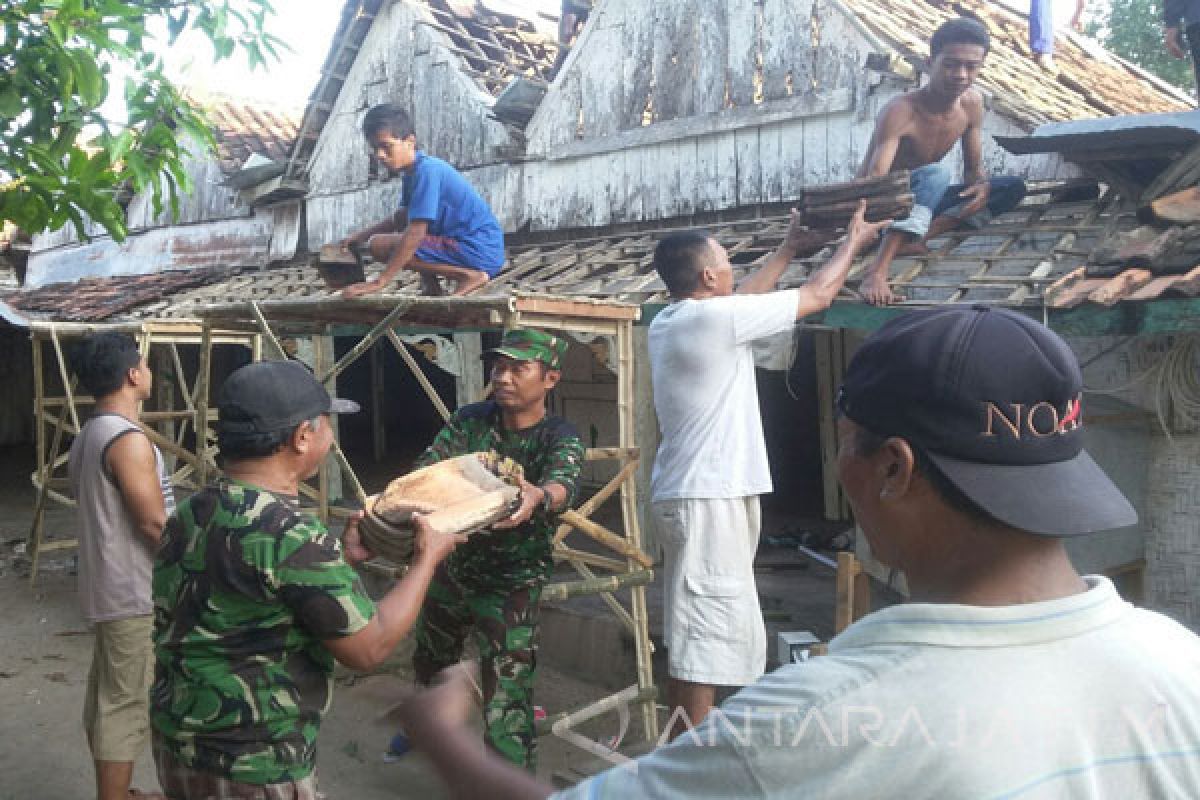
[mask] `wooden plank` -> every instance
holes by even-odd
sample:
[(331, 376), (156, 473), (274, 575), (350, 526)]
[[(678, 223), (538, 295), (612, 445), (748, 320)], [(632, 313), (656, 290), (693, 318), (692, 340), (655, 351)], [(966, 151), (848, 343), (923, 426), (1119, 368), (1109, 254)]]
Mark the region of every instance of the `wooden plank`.
[(855, 602), (857, 595), (855, 588), (856, 579), (863, 569), (853, 554), (848, 552), (838, 552), (837, 557), (837, 567), (835, 581), (835, 619), (834, 624), (835, 634), (839, 634), (852, 624), (855, 618)]
[(1141, 195), (1138, 204), (1142, 206), (1149, 204), (1159, 197), (1174, 190), (1184, 188), (1179, 182), (1184, 176), (1200, 166), (1200, 143), (1191, 147), (1186, 154), (1161, 173), (1145, 190)]
[(696, 139), (696, 160), (695, 211), (712, 211), (719, 208), (718, 197), (719, 167), (717, 151), (717, 136), (709, 136)]
[(759, 142), (761, 201), (765, 203), (777, 203), (783, 201), (783, 176), (786, 168), (785, 162), (792, 164), (794, 169), (803, 175), (803, 148), (792, 136), (784, 137), (784, 131), (792, 127), (779, 124), (758, 127)]
[[(623, 70), (610, 68), (606, 69), (592, 69), (581, 73), (581, 83), (584, 119), (584, 138), (589, 139), (609, 136), (622, 128), (623, 109), (625, 104), (622, 84)], [(615, 25), (611, 22), (612, 14), (589, 22), (593, 29), (589, 46), (599, 53), (624, 53), (624, 26), (619, 19)]]
[(686, 6), (693, 30), (694, 46), (682, 56), (692, 62), (689, 66), (695, 77), (693, 85), (692, 115), (720, 112), (726, 107), (725, 100), (727, 79), (725, 67), (729, 45), (726, 0), (692, 0)]
[(823, 512), (826, 519), (835, 520), (840, 518), (840, 492), (838, 484), (836, 465), (837, 437), (834, 413), (836, 387), (834, 383), (833, 340), (839, 334), (835, 331), (814, 331), (819, 433), (819, 442), (822, 471), (823, 499)]
[(735, 133), (725, 133), (713, 137), (715, 148), (715, 163), (716, 171), (714, 183), (714, 201), (716, 209), (727, 209), (737, 205), (738, 189), (738, 154), (736, 144)]
[(760, 39), (762, 18), (760, 4), (755, 0), (724, 0), (725, 13), (722, 22), (727, 29), (727, 46), (725, 52), (725, 76), (727, 83), (730, 103), (735, 107), (753, 106), (757, 89), (758, 57), (761, 51)]
[(811, 46), (807, 32), (811, 17), (811, 0), (762, 0), (762, 25), (763, 95), (766, 102), (792, 97), (794, 81), (793, 69), (798, 72), (802, 85)]
[(800, 118), (819, 118), (826, 114), (848, 111), (854, 107), (853, 90), (842, 88), (827, 93), (781, 98), (772, 102), (746, 108), (734, 108), (682, 118), (672, 117), (645, 127), (623, 131), (607, 137), (568, 142), (548, 151), (545, 156), (551, 160), (575, 159), (587, 156), (752, 127), (760, 127), (777, 122), (784, 122)]
[(762, 183), (762, 159), (760, 151), (761, 128), (737, 130), (734, 137), (736, 185), (735, 200), (736, 205), (741, 206), (753, 205), (763, 202)]
[(703, 57), (696, 49), (695, 30), (689, 7), (684, 3), (662, 2), (655, 4), (655, 46), (653, 59), (655, 86), (653, 97), (654, 123), (675, 120), (685, 120), (694, 114), (694, 85), (693, 58)]
[(637, 129), (643, 127), (647, 108), (651, 100), (651, 94), (654, 77), (653, 65), (655, 42), (657, 35), (653, 13), (649, 13), (643, 4), (632, 3), (625, 6), (623, 42), (619, 52), (624, 54), (621, 60), (621, 82), (623, 89), (622, 105), (617, 126), (622, 130)]

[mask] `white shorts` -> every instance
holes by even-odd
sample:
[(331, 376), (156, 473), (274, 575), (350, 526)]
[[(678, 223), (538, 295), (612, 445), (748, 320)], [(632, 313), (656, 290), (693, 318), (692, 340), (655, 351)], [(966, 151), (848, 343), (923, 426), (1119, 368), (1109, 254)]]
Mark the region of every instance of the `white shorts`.
[(652, 515), (665, 556), (664, 638), (668, 652), (668, 673), (673, 678), (701, 684), (741, 686), (752, 683), (764, 674), (766, 655), (766, 633), (754, 579), (753, 562), (761, 525), (758, 496), (709, 499), (675, 499), (652, 502)]

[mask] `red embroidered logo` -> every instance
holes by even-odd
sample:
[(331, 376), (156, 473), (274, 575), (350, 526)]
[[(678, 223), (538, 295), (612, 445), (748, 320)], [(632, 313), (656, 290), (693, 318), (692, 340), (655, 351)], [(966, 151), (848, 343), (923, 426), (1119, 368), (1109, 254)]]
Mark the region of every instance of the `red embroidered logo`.
[(1021, 403), (997, 404), (990, 402), (983, 402), (985, 421), (980, 436), (993, 437), (1007, 433), (1019, 441), (1025, 435), (1042, 438), (1056, 434), (1064, 435), (1082, 427), (1082, 394), (1067, 403), (1065, 410), (1061, 412), (1051, 403), (1043, 401), (1027, 406)]

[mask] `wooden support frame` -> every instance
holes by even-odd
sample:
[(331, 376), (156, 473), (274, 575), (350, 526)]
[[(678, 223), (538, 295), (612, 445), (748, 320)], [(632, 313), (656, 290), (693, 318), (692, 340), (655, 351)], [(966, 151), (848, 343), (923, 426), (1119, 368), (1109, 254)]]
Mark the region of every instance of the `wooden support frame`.
[[(77, 547), (76, 538), (45, 540), (46, 515), (51, 503), (61, 506), (74, 506), (74, 500), (59, 490), (68, 486), (65, 471), (69, 442), (78, 433), (95, 398), (78, 393), (66, 359), (69, 341), (100, 331), (124, 332), (134, 337), (143, 356), (154, 352), (173, 367), (156, 375), (156, 384), (171, 383), (171, 407), (140, 412), (138, 421), (148, 437), (165, 454), (178, 458), (170, 479), (173, 486), (189, 490), (202, 484), (211, 457), (207, 441), (190, 450), (184, 446), (188, 424), (195, 430), (206, 431), (208, 426), (200, 421), (208, 416), (208, 361), (214, 344), (238, 344), (257, 350), (253, 335), (206, 327), (197, 321), (167, 320), (132, 323), (94, 324), (35, 322), (30, 327), (34, 384), (33, 415), (35, 424), (36, 464), (30, 479), (38, 493), (27, 541), (27, 553), (31, 562), (30, 585), (35, 586), (43, 553)], [(198, 347), (198, 373), (189, 381), (180, 352), (180, 346)], [(179, 424), (173, 436), (166, 436), (154, 426), (159, 423)], [(47, 369), (45, 350), (51, 353), (55, 364)]]
[[(276, 322), (315, 333), (352, 318), (370, 325), (361, 342), (328, 371), (330, 375), (342, 371), (385, 337), (404, 361), (441, 417), (448, 420), (450, 412), (395, 329), (400, 323), (441, 333), (529, 327), (612, 337), (616, 350), (618, 441), (614, 446), (590, 449), (585, 456), (590, 460), (617, 460), (620, 464), (616, 476), (593, 496), (564, 514), (555, 538), (555, 559), (571, 564), (582, 580), (546, 586), (547, 601), (586, 594), (598, 595), (634, 638), (637, 681), (633, 689), (611, 695), (577, 711), (561, 713), (560, 718), (576, 720), (581, 716), (635, 705), (641, 710), (641, 731), (646, 741), (657, 741), (658, 725), (645, 587), (653, 578), (653, 561), (644, 551), (637, 510), (636, 475), (640, 456), (636, 443), (636, 406), (634, 398), (633, 327), (640, 310), (628, 304), (541, 295), (515, 295), (500, 297), (472, 298), (369, 297), (351, 302), (320, 299), (268, 301), (204, 307), (198, 310), (208, 325), (242, 329), (251, 325), (276, 353), (283, 353), (270, 324)], [(591, 518), (603, 503), (619, 494), (623, 532), (617, 533)], [(576, 530), (614, 555), (601, 555), (571, 547), (565, 539)], [(366, 496), (335, 441), (334, 455), (361, 502)], [(628, 609), (617, 596), (628, 592)]]

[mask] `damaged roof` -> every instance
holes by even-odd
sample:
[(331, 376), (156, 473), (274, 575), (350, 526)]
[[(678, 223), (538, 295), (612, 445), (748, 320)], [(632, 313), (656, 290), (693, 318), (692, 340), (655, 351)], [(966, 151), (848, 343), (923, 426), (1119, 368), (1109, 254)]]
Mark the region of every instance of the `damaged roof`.
[[(558, 49), (555, 33), (513, 3), (493, 0), (398, 0), (420, 9), (425, 17), (424, 24), (444, 38), (447, 48), (461, 59), (460, 68), (472, 77), (481, 90), (495, 98), (515, 76), (543, 82), (548, 82)], [(346, 0), (316, 87), (305, 110), (291, 158), (289, 173), (295, 176), (303, 172), (376, 16), (382, 12), (384, 0)]]
[(929, 39), (938, 26), (965, 13), (979, 18), (988, 28), (993, 46), (976, 84), (992, 95), (994, 108), (1030, 127), (1046, 122), (1106, 116), (1190, 110), (1192, 103), (1190, 95), (1103, 49), (1095, 41), (1073, 31), (1060, 30), (1056, 38), (1054, 58), (1059, 71), (1055, 75), (1034, 63), (1029, 47), (1027, 6), (1019, 11), (990, 0), (840, 0), (864, 26), (915, 65), (927, 60)]
[(203, 91), (194, 88), (187, 90), (186, 95), (191, 102), (205, 111), (209, 118), (217, 144), (217, 157), (222, 171), (226, 176), (239, 171), (251, 155), (256, 154), (276, 162), (285, 162), (295, 141), (299, 125), (300, 111), (266, 104), (261, 101), (241, 98), (226, 94)]
[[(1089, 271), (1092, 256), (1107, 240), (1138, 228), (1136, 213), (1091, 181), (1033, 183), (1023, 204), (978, 230), (963, 227), (931, 242), (929, 255), (897, 258), (891, 270), (903, 309), (950, 303), (980, 303), (1013, 307), (1063, 309), (1087, 303), (1109, 306), (1121, 302), (1200, 294), (1200, 269), (1179, 269), (1175, 274), (1156, 274), (1142, 266), (1111, 264)], [(11, 306), (37, 318), (86, 321), (194, 317), (198, 307), (259, 301), (334, 297), (313, 266), (292, 266), (262, 270), (165, 272), (142, 276), (98, 278), (10, 294), (5, 299)], [(483, 297), (535, 294), (646, 304), (665, 302), (666, 290), (651, 266), (653, 247), (666, 231), (694, 225), (690, 218), (665, 227), (601, 235), (576, 231), (552, 241), (524, 242), (510, 238), (508, 267), (479, 294)], [(726, 247), (738, 277), (758, 268), (783, 239), (789, 219), (780, 211), (774, 216), (715, 224), (706, 229)], [(781, 280), (781, 288), (798, 287), (829, 254), (827, 250), (793, 262)], [(410, 297), (419, 290), (414, 273), (405, 272), (383, 296)], [(849, 284), (854, 286), (872, 255), (867, 255), (852, 268)], [(849, 289), (838, 302), (844, 308), (862, 305)]]
[(134, 317), (141, 318), (165, 312), (185, 290), (214, 283), (232, 275), (232, 270), (209, 268), (203, 269), (162, 271), (144, 275), (85, 278), (78, 281), (50, 284), (38, 288), (12, 292), (0, 296), (9, 309), (30, 320), (39, 319), (78, 322), (101, 322)]

